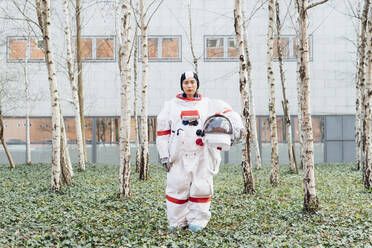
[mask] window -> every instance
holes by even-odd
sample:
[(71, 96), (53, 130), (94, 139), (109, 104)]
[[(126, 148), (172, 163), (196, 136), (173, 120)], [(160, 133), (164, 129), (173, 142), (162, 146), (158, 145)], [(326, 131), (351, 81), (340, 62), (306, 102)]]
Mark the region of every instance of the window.
[(205, 51), (204, 55), (205, 61), (236, 61), (239, 55), (237, 44), (235, 36), (205, 36), (204, 39), (204, 47), (205, 47), (204, 51)]
[[(150, 35), (152, 36), (148, 36), (148, 51), (149, 61), (182, 61), (181, 56), (181, 36), (154, 36)], [(140, 42), (141, 36), (138, 40), (139, 50), (139, 54), (141, 54), (141, 40)], [(140, 61), (140, 55), (139, 58)]]
[(84, 62), (95, 61), (107, 61), (111, 62), (116, 60), (115, 46), (116, 44), (114, 36), (101, 37), (97, 37), (83, 36), (81, 40), (81, 55), (82, 59)]
[[(295, 36), (293, 35), (282, 35), (280, 39), (280, 47), (282, 48), (283, 60), (286, 61), (296, 61), (296, 45), (297, 41)], [(308, 36), (309, 52), (309, 60), (312, 60), (312, 46), (313, 48), (312, 36)], [(276, 36), (274, 39), (274, 59), (278, 59), (277, 38)]]
[[(271, 140), (271, 135), (270, 128), (269, 117), (262, 117), (257, 119), (257, 122), (261, 122), (261, 138), (262, 142), (270, 142)], [(284, 118), (277, 116), (276, 118), (277, 128), (278, 142), (284, 142), (285, 136), (285, 130), (286, 132)], [(258, 129), (258, 124), (257, 127)]]
[(43, 41), (41, 37), (7, 37), (7, 54), (8, 62), (12, 62), (23, 61), (27, 59), (28, 62), (45, 62), (45, 55), (43, 49)]

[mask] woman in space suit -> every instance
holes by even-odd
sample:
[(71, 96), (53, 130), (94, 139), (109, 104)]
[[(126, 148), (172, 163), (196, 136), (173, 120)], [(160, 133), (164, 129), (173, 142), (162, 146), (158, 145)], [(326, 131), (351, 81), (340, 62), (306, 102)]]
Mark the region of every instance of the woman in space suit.
[(168, 230), (173, 230), (176, 228), (188, 228), (189, 230), (196, 231), (202, 230), (207, 224), (211, 216), (209, 209), (213, 192), (213, 176), (217, 174), (221, 160), (220, 153), (221, 147), (210, 146), (205, 143), (203, 128), (204, 123), (207, 118), (216, 114), (226, 116), (232, 127), (232, 138), (236, 141), (240, 138), (243, 131), (243, 125), (240, 117), (237, 113), (232, 111), (230, 106), (224, 102), (219, 100), (212, 100), (202, 96), (196, 91), (199, 87), (199, 80), (197, 74), (189, 71), (182, 74), (180, 82), (183, 93), (179, 94), (173, 99), (165, 103), (160, 113), (157, 117), (157, 135), (156, 142), (161, 162), (167, 172), (166, 198), (168, 222), (170, 226)]

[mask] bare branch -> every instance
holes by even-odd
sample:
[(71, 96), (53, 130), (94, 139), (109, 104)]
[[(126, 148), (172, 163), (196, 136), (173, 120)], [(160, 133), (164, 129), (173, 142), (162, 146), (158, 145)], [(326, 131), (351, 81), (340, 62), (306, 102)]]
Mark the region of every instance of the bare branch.
[(127, 63), (129, 64), (131, 58), (132, 52), (136, 44), (134, 43), (138, 42), (137, 39), (138, 41), (137, 37), (138, 33), (137, 35), (138, 31), (138, 27), (136, 26), (135, 32), (134, 34), (134, 38), (132, 40), (135, 42), (132, 42), (131, 47), (128, 58)]
[(153, 16), (157, 11), (160, 6), (164, 1), (165, 0), (160, 0), (159, 4), (157, 6), (150, 16), (146, 24), (147, 27), (149, 23)]
[(44, 28), (45, 23), (44, 18), (43, 20), (42, 13), (43, 5), (41, 1), (39, 0), (35, 0), (36, 7), (38, 20), (39, 25), (37, 26), (40, 28), (41, 32), (43, 35), (44, 37), (45, 26)]
[(259, 10), (266, 4), (268, 0), (264, 0), (264, 2), (263, 0), (259, 6), (256, 5), (260, 2), (258, 0), (255, 5), (258, 7), (253, 8), (252, 12), (251, 12), (249, 17), (247, 21), (248, 24), (250, 21), (256, 13)]
[(146, 16), (151, 7), (157, 0), (153, 0), (148, 6), (144, 13), (145, 13)]
[(24, 17), (27, 22), (30, 22), (37, 26), (39, 26), (39, 24), (27, 16), (25, 14), (26, 2), (25, 5), (23, 7), (23, 11), (18, 4), (14, 1), (16, 0), (14, 0), (12, 1), (14, 6), (16, 7), (20, 14)]
[(329, 1), (327, 0), (323, 0), (318, 2), (313, 3), (308, 6), (306, 6), (308, 7), (304, 10), (307, 11), (312, 8), (314, 7), (325, 3)]
[(133, 14), (136, 22), (137, 27), (139, 28), (141, 27), (138, 20), (138, 10), (134, 8), (132, 1), (133, 0), (130, 0), (130, 5), (132, 9)]
[(315, 29), (308, 33), (310, 34), (310, 35), (316, 32), (323, 24), (329, 17), (332, 13), (334, 9), (332, 9), (328, 14), (328, 15), (323, 18), (323, 19)]

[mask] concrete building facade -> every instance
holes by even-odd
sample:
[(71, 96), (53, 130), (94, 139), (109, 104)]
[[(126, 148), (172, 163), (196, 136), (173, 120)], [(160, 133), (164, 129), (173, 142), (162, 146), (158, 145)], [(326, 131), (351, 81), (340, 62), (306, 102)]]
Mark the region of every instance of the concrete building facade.
[[(324, 129), (327, 116), (340, 116), (355, 114), (355, 85), (354, 81), (355, 67), (355, 30), (357, 20), (349, 15), (349, 6), (332, 0), (309, 11), (310, 70), (311, 82), (311, 110), (313, 115), (319, 117), (319, 124), (316, 131), (322, 134), (319, 141), (324, 149)], [(240, 111), (240, 101), (237, 57), (233, 17), (234, 1), (212, 0), (192, 1), (193, 46), (199, 59), (200, 94), (208, 97), (222, 99), (232, 105), (233, 109)], [(115, 9), (112, 1), (83, 1), (84, 9), (82, 13), (83, 21), (84, 54), (85, 60), (83, 67), (85, 114), (91, 117), (117, 118), (120, 113), (120, 92), (115, 29)], [(188, 35), (189, 31), (187, 1), (164, 0), (149, 22), (148, 34), (150, 59), (148, 77), (148, 112), (150, 116), (156, 116), (164, 102), (180, 92), (180, 76), (183, 71), (192, 70), (192, 58)], [(23, 69), (27, 58), (31, 95), (33, 99), (31, 115), (35, 118), (42, 118), (51, 116), (49, 87), (45, 63), (40, 54), (40, 34), (36, 28), (30, 29), (10, 0), (0, 2), (3, 12), (0, 53), (1, 67), (8, 71), (12, 78), (11, 83), (19, 96), (16, 109), (12, 103), (4, 104), (5, 116), (19, 118), (25, 115), (21, 94), (24, 88), (24, 80)], [(259, 1), (247, 1), (249, 46), (252, 64), (252, 75), (257, 115), (264, 117), (268, 115), (269, 94), (266, 69), (266, 47), (268, 19), (267, 6)], [(284, 62), (291, 113), (297, 115), (296, 62), (295, 55), (295, 21), (294, 9), (289, 0), (280, 0), (283, 26), (281, 31), (283, 35), (282, 42), (286, 57)], [(53, 42), (57, 64), (57, 75), (64, 116), (73, 116), (73, 109), (68, 99), (71, 99), (71, 92), (66, 72), (65, 59), (65, 46), (63, 30), (63, 15), (61, 3), (52, 1), (52, 12)], [(282, 99), (278, 63), (274, 63), (276, 86), (276, 111), (279, 116), (283, 114), (281, 103)], [(26, 13), (31, 19), (36, 20), (35, 11), (27, 8)], [(138, 63), (139, 83), (141, 79), (140, 58)], [(133, 35), (136, 21), (133, 16), (132, 34)], [(149, 17), (156, 5), (155, 3), (149, 11)], [(326, 161), (324, 153), (321, 161)], [(9, 129), (12, 122), (9, 118)]]

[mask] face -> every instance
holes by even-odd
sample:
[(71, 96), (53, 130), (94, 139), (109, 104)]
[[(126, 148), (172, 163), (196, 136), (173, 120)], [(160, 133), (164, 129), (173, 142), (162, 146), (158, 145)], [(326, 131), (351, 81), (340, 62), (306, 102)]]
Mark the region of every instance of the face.
[(191, 96), (192, 96), (196, 93), (197, 87), (197, 83), (195, 79), (196, 78), (187, 78), (183, 81), (182, 86), (182, 87), (186, 95)]

